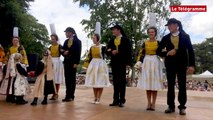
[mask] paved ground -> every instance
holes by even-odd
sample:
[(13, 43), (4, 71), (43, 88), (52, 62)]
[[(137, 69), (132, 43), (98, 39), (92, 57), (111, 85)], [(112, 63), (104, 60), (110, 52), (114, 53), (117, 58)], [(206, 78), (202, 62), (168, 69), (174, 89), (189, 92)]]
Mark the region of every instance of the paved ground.
[[(20, 105), (10, 104), (5, 102), (5, 97), (0, 95), (0, 120), (64, 120), (110, 120), (213, 120), (213, 92), (202, 92), (188, 91), (187, 116), (180, 116), (178, 113), (178, 109), (176, 109), (176, 113), (170, 114), (164, 114), (164, 110), (167, 108), (166, 103), (166, 91), (160, 91), (158, 95), (156, 107), (156, 111), (146, 111), (146, 98), (145, 91), (135, 88), (127, 88), (127, 102), (124, 108), (113, 107), (109, 107), (108, 104), (112, 102), (112, 96), (113, 92), (111, 87), (104, 90), (102, 98), (100, 105), (91, 104), (93, 97), (92, 89), (83, 87), (84, 86), (78, 86), (76, 92), (76, 98), (74, 102), (62, 103), (61, 100), (64, 96), (64, 91), (66, 90), (62, 87), (58, 101), (49, 101), (49, 105), (40, 105), (41, 98), (38, 105), (34, 107), (29, 104), (25, 105)], [(32, 99), (30, 95), (27, 99), (30, 103)]]

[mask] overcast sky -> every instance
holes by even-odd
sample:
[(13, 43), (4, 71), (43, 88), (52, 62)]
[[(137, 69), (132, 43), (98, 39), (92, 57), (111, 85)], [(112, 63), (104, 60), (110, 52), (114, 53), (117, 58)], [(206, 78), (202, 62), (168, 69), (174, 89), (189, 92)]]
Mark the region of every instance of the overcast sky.
[[(86, 34), (83, 30), (84, 26), (83, 27), (80, 23), (82, 19), (89, 19), (90, 14), (87, 8), (79, 8), (79, 4), (77, 3), (73, 4), (72, 0), (34, 0), (36, 1), (31, 3), (30, 11), (29, 12), (38, 19), (39, 22), (43, 24), (47, 27), (48, 31), (50, 31), (49, 24), (54, 23), (56, 28), (56, 31), (60, 39), (60, 42), (63, 43), (65, 39), (65, 36), (64, 31), (68, 26), (73, 27), (76, 31), (78, 35), (79, 39), (81, 39), (83, 46), (83, 50), (82, 54), (87, 48), (87, 46), (91, 46), (92, 43), (90, 38), (87, 38), (87, 32)], [(184, 30), (190, 34), (192, 42), (195, 43), (199, 43), (208, 38), (213, 36), (213, 0), (181, 0), (183, 6), (184, 5), (207, 5), (207, 12), (193, 13), (187, 12), (183, 13), (172, 13), (171, 17), (174, 17), (182, 21)]]

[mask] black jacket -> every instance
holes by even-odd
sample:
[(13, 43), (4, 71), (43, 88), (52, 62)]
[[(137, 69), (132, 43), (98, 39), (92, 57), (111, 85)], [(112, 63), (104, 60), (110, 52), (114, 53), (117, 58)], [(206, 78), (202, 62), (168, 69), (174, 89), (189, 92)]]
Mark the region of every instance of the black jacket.
[(28, 75), (27, 71), (22, 67), (20, 63), (17, 63), (16, 66), (16, 68), (19, 74), (24, 76), (27, 77)]
[[(167, 56), (167, 54), (170, 50), (174, 49), (174, 45), (172, 43), (170, 38), (171, 34), (172, 33), (170, 33), (163, 37), (161, 41), (157, 50), (157, 54), (162, 57), (165, 57), (165, 63), (166, 67), (173, 66), (180, 66), (184, 67), (191, 66), (195, 66), (195, 57), (194, 52), (189, 35), (184, 33), (180, 32), (179, 37), (179, 46), (175, 56)], [(163, 49), (166, 48), (167, 50), (167, 52), (162, 52), (162, 48)]]
[[(119, 46), (118, 47), (118, 54), (114, 55), (112, 55), (112, 51), (117, 49), (116, 48), (116, 47), (114, 43), (114, 38), (109, 41), (107, 48), (107, 55), (111, 57), (111, 63), (112, 67), (114, 64), (115, 66), (118, 65), (131, 65), (132, 57), (132, 45), (130, 41), (127, 37), (122, 37), (121, 40), (121, 42)], [(108, 49), (112, 49), (111, 50), (109, 53)]]
[(75, 64), (79, 64), (80, 60), (81, 54), (82, 45), (80, 40), (76, 37), (73, 38), (73, 43), (71, 47), (69, 48), (67, 44), (68, 44), (68, 40), (70, 39), (65, 40), (64, 44), (62, 48), (65, 52), (67, 50), (69, 51), (69, 55), (64, 56), (64, 63)]

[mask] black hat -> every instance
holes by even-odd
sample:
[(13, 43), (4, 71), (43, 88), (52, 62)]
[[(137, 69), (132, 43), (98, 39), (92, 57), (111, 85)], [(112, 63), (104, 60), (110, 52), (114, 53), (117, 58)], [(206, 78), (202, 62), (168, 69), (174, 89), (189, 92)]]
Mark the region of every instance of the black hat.
[(171, 18), (171, 20), (170, 18), (165, 26), (169, 26), (168, 25), (173, 23), (175, 24), (176, 22), (178, 25), (179, 21), (177, 19), (173, 18)]
[(110, 28), (111, 30), (115, 28), (119, 30), (122, 30), (122, 27), (119, 25), (117, 24)]
[(117, 24), (110, 28), (112, 31), (114, 28), (120, 30), (120, 31), (122, 35), (122, 36), (126, 36), (126, 35), (123, 29), (120, 25)]
[(71, 32), (75, 34), (75, 30), (71, 27), (67, 27), (65, 31), (63, 32)]

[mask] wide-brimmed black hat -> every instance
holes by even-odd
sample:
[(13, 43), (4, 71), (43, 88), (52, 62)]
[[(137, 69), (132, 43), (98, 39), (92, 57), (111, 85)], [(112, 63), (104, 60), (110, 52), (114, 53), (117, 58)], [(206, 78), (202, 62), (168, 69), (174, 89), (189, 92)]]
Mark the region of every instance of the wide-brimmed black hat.
[(171, 18), (171, 20), (170, 18), (165, 26), (169, 26), (168, 25), (173, 23), (173, 24), (177, 23), (178, 25), (179, 21), (177, 19), (173, 18)]
[(63, 32), (71, 32), (75, 34), (75, 30), (71, 27), (67, 27), (65, 31)]
[(110, 28), (111, 30), (115, 28), (119, 30), (123, 30), (121, 26), (117, 24)]

